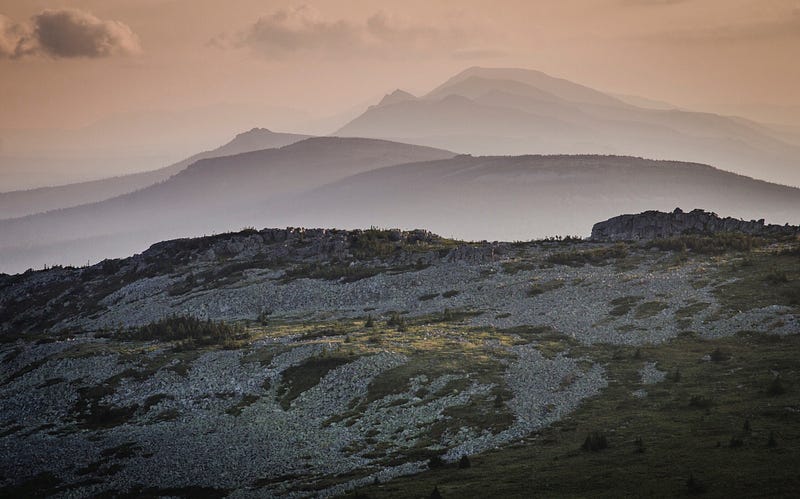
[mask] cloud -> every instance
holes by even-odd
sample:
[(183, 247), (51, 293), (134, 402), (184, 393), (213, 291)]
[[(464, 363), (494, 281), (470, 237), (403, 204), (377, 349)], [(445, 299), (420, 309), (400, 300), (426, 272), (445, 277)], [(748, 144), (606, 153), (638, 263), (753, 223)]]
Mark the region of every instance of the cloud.
[[(424, 56), (450, 54), (469, 49), (478, 53), (481, 47), (475, 48), (474, 43), (480, 43), (484, 29), (474, 26), (468, 28), (452, 23), (445, 25), (426, 25), (378, 11), (361, 22), (338, 19), (326, 19), (316, 8), (305, 6), (278, 10), (261, 17), (253, 24), (235, 35), (221, 35), (209, 41), (210, 46), (222, 48), (249, 48), (259, 55), (269, 59), (282, 59), (299, 53), (327, 58), (348, 58), (357, 56), (384, 57)], [(486, 50), (487, 56), (495, 52)]]
[(259, 51), (263, 56), (274, 57), (289, 53), (312, 50), (321, 50), (332, 51), (360, 44), (358, 28), (342, 20), (334, 21), (324, 20), (316, 10), (306, 5), (288, 10), (279, 10), (260, 18), (251, 26), (239, 35), (238, 45), (242, 46), (246, 45)]
[(47, 9), (32, 17), (29, 22), (23, 23), (16, 22), (5, 16), (0, 15), (0, 57), (9, 58), (18, 58), (30, 55), (41, 55), (56, 58), (75, 58), (79, 57), (96, 58), (117, 55), (130, 55), (139, 53), (141, 49), (138, 36), (124, 23), (113, 20), (102, 20), (87, 12), (73, 9)]
[(390, 15), (384, 12), (378, 12), (367, 19), (366, 24), (366, 32), (376, 39), (388, 43), (413, 44), (428, 44), (446, 38), (460, 37), (460, 33), (451, 32), (446, 34), (441, 28), (421, 25), (415, 25), (409, 22)]
[(31, 30), (29, 26), (16, 22), (0, 13), (0, 58), (16, 58), (26, 54), (31, 50)]

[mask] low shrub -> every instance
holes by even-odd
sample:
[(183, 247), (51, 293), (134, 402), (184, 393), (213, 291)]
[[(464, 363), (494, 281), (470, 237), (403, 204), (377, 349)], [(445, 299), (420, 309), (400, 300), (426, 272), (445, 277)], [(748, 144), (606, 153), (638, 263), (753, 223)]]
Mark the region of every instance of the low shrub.
[(785, 271), (774, 268), (767, 274), (764, 279), (767, 283), (771, 285), (776, 285), (788, 283), (789, 279), (788, 275)]
[(704, 396), (700, 395), (694, 395), (690, 398), (689, 405), (690, 407), (706, 409), (711, 407), (714, 403), (710, 399)]
[(445, 463), (440, 456), (436, 455), (434, 455), (429, 459), (428, 464), (429, 469), (439, 469), (445, 467)]
[(726, 352), (722, 351), (718, 346), (710, 355), (710, 360), (714, 362), (721, 362), (726, 361), (730, 359), (730, 355)]
[(697, 254), (710, 255), (722, 254), (728, 251), (744, 251), (748, 252), (755, 248), (765, 244), (764, 238), (733, 232), (731, 233), (717, 233), (712, 235), (694, 234), (689, 234), (653, 240), (649, 244), (648, 248), (656, 248), (663, 251), (674, 251), (679, 252), (690, 251)]
[(773, 431), (770, 431), (769, 437), (767, 442), (767, 446), (771, 448), (773, 448), (777, 446), (777, 442)]
[(557, 252), (552, 254), (547, 257), (547, 262), (556, 265), (564, 265), (580, 267), (586, 264), (597, 265), (601, 265), (606, 263), (611, 259), (621, 259), (628, 256), (628, 248), (623, 244), (615, 244), (617, 245), (578, 251), (577, 250), (566, 252)]
[(641, 437), (637, 437), (634, 443), (635, 445), (635, 452), (638, 453), (644, 453), (645, 449), (643, 441)]
[(406, 322), (404, 318), (400, 314), (395, 312), (391, 314), (389, 319), (387, 322), (387, 326), (391, 327), (395, 327), (398, 332), (405, 332), (408, 330)]
[(597, 452), (604, 449), (608, 447), (607, 437), (603, 433), (599, 432), (591, 432), (586, 438), (581, 448), (587, 451)]
[(767, 388), (767, 394), (771, 396), (775, 396), (785, 394), (786, 390), (783, 384), (780, 376), (776, 376), (770, 383)]
[(687, 488), (687, 492), (692, 495), (702, 494), (706, 492), (706, 487), (699, 479), (695, 478), (693, 474), (691, 474), (687, 480), (686, 484)]
[(177, 341), (185, 342), (184, 347), (195, 345), (216, 345), (228, 343), (245, 336), (244, 326), (238, 325), (231, 325), (221, 321), (203, 320), (189, 316), (171, 316), (134, 329), (122, 332), (123, 339), (142, 340)]

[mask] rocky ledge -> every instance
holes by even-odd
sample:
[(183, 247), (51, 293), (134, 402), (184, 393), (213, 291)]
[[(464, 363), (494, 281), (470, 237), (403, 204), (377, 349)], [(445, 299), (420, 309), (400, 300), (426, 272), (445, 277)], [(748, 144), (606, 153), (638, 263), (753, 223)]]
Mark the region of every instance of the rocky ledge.
[(759, 236), (793, 235), (800, 234), (799, 226), (765, 224), (765, 219), (746, 221), (729, 217), (721, 218), (715, 213), (697, 209), (687, 213), (678, 208), (672, 212), (647, 211), (639, 214), (624, 214), (596, 224), (592, 227), (591, 239), (598, 241), (616, 241), (649, 240), (689, 234), (702, 234), (707, 235), (725, 232), (736, 232)]

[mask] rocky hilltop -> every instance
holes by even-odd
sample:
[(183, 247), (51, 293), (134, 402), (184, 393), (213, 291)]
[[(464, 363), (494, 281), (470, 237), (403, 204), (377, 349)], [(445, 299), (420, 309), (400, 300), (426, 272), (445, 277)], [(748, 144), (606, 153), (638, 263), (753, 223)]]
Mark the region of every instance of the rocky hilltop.
[[(428, 497), (437, 486), (444, 497), (528, 497), (532, 475), (546, 497), (592, 496), (597, 484), (586, 479), (600, 464), (615, 473), (609, 480), (626, 487), (631, 473), (647, 478), (656, 467), (678, 477), (687, 470), (722, 470), (711, 489), (732, 497), (747, 484), (781, 498), (797, 491), (799, 385), (796, 353), (800, 347), (800, 240), (706, 235), (678, 238), (693, 251), (677, 252), (662, 242), (597, 242), (569, 238), (510, 243), (460, 242), (423, 231), (292, 229), (253, 230), (162, 242), (137, 255), (82, 268), (60, 267), (0, 277), (0, 497), (334, 497), (351, 491), (359, 497)], [(617, 495), (684, 496), (684, 480), (665, 481), (662, 473)], [(732, 421), (749, 425), (740, 441), (731, 439)], [(608, 450), (592, 446), (597, 431)], [(733, 455), (752, 456), (744, 468)]]
[[(153, 304), (142, 307), (144, 302), (160, 296), (176, 302), (166, 306), (171, 309), (186, 296), (205, 296), (197, 308), (188, 309), (184, 306), (171, 311), (216, 318), (218, 313), (206, 310), (210, 303), (213, 309), (232, 311), (244, 305), (229, 318), (255, 318), (265, 309), (275, 308), (267, 294), (260, 298), (251, 295), (235, 300), (235, 307), (218, 293), (227, 287), (237, 288), (246, 283), (264, 286), (284, 297), (283, 287), (293, 281), (305, 278), (348, 283), (387, 272), (398, 273), (410, 270), (420, 270), (435, 264), (449, 262), (476, 263), (491, 260), (495, 252), (508, 245), (496, 243), (470, 244), (446, 239), (424, 230), (351, 230), (287, 228), (250, 229), (198, 238), (176, 239), (155, 244), (145, 251), (128, 258), (108, 260), (83, 268), (57, 266), (43, 271), (30, 271), (16, 275), (0, 275), (0, 332), (59, 330), (112, 314), (114, 324), (128, 325), (137, 316), (146, 322), (172, 312)], [(122, 302), (131, 304), (133, 309), (122, 312)], [(291, 308), (298, 306), (297, 299), (291, 299)]]
[(697, 209), (687, 213), (678, 208), (672, 212), (646, 211), (642, 213), (621, 215), (596, 224), (592, 228), (591, 239), (598, 241), (620, 241), (649, 240), (689, 234), (699, 234), (708, 235), (726, 232), (737, 232), (752, 235), (790, 235), (800, 233), (799, 226), (765, 224), (765, 219), (746, 221), (729, 217), (721, 218), (715, 213)]

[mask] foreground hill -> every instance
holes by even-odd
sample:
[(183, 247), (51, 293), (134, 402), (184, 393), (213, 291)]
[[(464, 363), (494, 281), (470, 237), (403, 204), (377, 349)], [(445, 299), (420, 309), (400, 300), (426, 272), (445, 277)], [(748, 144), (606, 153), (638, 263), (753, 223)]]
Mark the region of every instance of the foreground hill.
[(80, 496), (334, 496), (356, 491), (371, 497), (426, 497), (436, 488), (443, 497), (530, 497), (532, 476), (537, 490), (550, 498), (595, 495), (672, 497), (702, 492), (731, 497), (750, 489), (771, 497), (790, 496), (798, 489), (800, 379), (796, 359), (800, 327), (800, 272), (797, 239), (743, 234), (695, 234), (631, 243), (540, 241), (524, 243), (462, 243), (419, 231), (265, 229), (159, 243), (140, 255), (83, 268), (57, 268), (0, 279), (0, 496), (21, 497), (65, 494)]
[(179, 162), (157, 170), (92, 181), (53, 187), (47, 187), (29, 190), (0, 193), (0, 219), (9, 219), (42, 212), (97, 202), (141, 189), (165, 180), (197, 161), (208, 158), (238, 154), (251, 151), (285, 146), (310, 137), (303, 135), (272, 132), (266, 129), (255, 128), (249, 131), (239, 134), (228, 143), (216, 149), (199, 153)]
[(337, 135), (383, 138), (427, 145), (473, 154), (614, 154), (705, 163), (721, 169), (788, 185), (800, 185), (800, 143), (789, 140), (785, 134), (754, 122), (737, 118), (675, 109), (656, 109), (639, 107), (593, 89), (533, 70), (489, 68), (471, 68), (455, 76), (421, 98), (397, 91), (337, 131)]
[[(762, 217), (773, 223), (800, 223), (800, 190), (756, 180), (697, 164), (612, 156), (549, 156), (481, 157), (458, 156), (452, 159), (389, 167), (353, 176), (304, 194), (293, 201), (291, 213), (280, 219), (290, 225), (318, 225), (336, 227), (385, 226), (412, 228), (422, 224), (439, 233), (470, 240), (521, 240), (556, 235), (588, 236), (594, 219), (651, 209), (671, 210), (677, 206), (687, 211), (697, 208), (749, 219)], [(273, 205), (271, 212), (280, 212)]]
[(367, 139), (311, 138), (284, 147), (200, 160), (165, 181), (140, 190), (101, 202), (15, 219), (0, 221), (0, 230), (4, 235), (0, 245), (0, 270), (11, 271), (57, 263), (80, 264), (105, 257), (132, 254), (159, 240), (175, 237), (239, 229), (253, 222), (241, 215), (277, 197), (290, 199), (298, 193), (348, 176), (384, 166), (452, 157), (453, 153), (431, 148)]

